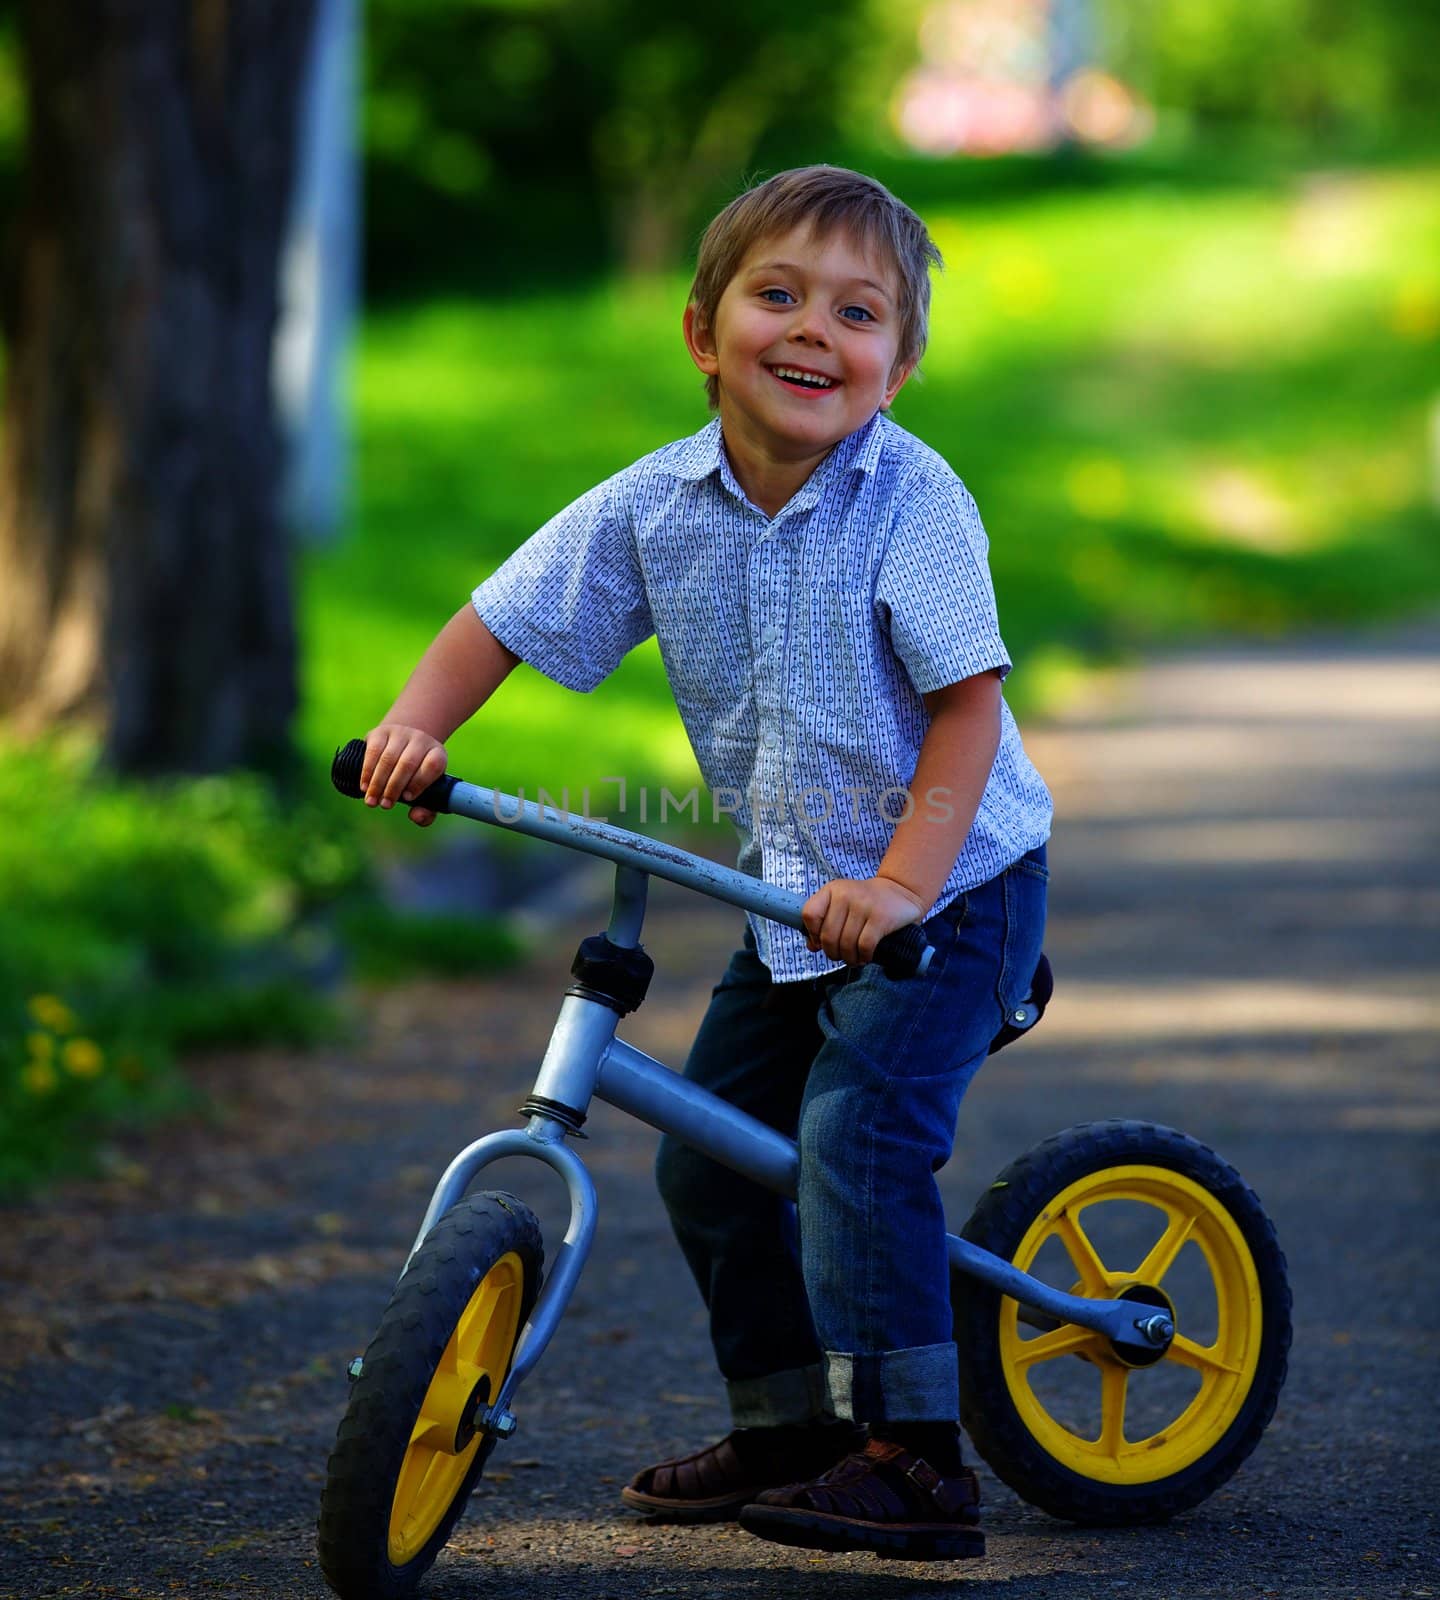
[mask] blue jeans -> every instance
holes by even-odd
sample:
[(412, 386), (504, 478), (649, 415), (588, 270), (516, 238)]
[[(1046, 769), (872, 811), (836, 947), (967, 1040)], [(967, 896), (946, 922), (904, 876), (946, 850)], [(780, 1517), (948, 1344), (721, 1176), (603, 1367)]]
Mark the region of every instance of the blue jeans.
[(773, 985), (749, 930), (714, 993), (685, 1066), (685, 1076), (799, 1142), (799, 1201), (793, 1205), (666, 1135), (657, 1156), (657, 1178), (674, 1230), (709, 1311), (713, 1344), (737, 1426), (776, 1425), (832, 1415), (861, 1422), (952, 1419), (958, 1416), (957, 1355), (952, 1336), (945, 1220), (935, 1175), (951, 1155), (959, 1102), (1007, 1014), (1025, 998), (1041, 950), (1048, 874), (1042, 845), (996, 878), (961, 895), (923, 925), (936, 954), (925, 978), (892, 980), (874, 963), (795, 984)]

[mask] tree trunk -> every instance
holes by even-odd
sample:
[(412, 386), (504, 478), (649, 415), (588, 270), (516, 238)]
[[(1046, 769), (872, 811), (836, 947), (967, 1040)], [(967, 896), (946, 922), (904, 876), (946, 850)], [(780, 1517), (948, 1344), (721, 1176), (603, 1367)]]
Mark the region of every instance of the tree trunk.
[(277, 305), (277, 261), (289, 200), (298, 89), (311, 35), (313, 0), (24, 0), (21, 25), (28, 93), (27, 175), (5, 305), (9, 351), (0, 455), (0, 709), (24, 730), (78, 715), (99, 717), (110, 762), (125, 771), (211, 770), (280, 760), (297, 696), (289, 555), (277, 512), (280, 446), (272, 407), (271, 348)]

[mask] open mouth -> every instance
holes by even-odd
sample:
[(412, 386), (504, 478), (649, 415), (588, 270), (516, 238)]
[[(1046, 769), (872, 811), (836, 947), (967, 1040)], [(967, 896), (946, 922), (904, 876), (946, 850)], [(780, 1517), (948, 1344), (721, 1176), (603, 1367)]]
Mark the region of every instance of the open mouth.
[(837, 381), (822, 374), (790, 366), (774, 366), (769, 369), (773, 376), (787, 387), (795, 391), (810, 393), (822, 393), (834, 390), (839, 386)]

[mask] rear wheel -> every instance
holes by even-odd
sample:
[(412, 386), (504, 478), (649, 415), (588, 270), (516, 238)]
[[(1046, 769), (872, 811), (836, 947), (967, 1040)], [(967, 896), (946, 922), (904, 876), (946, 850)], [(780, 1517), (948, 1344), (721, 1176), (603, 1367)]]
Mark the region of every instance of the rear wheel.
[(1108, 1339), (1075, 1325), (1022, 1319), (1019, 1303), (962, 1274), (952, 1276), (952, 1298), (960, 1355), (963, 1420), (978, 1450), (1002, 1479), (1029, 1501), (1056, 1516), (1092, 1524), (1156, 1522), (1199, 1503), (1230, 1477), (1254, 1448), (1274, 1412), (1287, 1368), (1291, 1301), (1283, 1255), (1257, 1197), (1215, 1152), (1173, 1129), (1135, 1122), (1111, 1121), (1074, 1127), (1036, 1147), (1006, 1169), (976, 1207), (963, 1236), (1056, 1288), (1089, 1298), (1125, 1298), (1169, 1312), (1177, 1330), (1168, 1349), (1151, 1359), (1121, 1353)]
[(329, 1462), (319, 1521), (319, 1554), (325, 1577), (343, 1600), (398, 1600), (411, 1594), (446, 1542), (496, 1441), (474, 1425), (508, 1373), (517, 1338), (538, 1292), (543, 1256), (539, 1226), (530, 1210), (511, 1195), (492, 1192), (464, 1198), (437, 1223), (402, 1276), (363, 1360)]

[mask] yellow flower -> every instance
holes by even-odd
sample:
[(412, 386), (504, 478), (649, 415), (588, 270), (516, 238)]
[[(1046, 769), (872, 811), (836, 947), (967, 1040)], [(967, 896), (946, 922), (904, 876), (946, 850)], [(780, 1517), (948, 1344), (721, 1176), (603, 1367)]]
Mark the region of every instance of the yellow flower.
[(79, 1038), (67, 1042), (62, 1051), (62, 1059), (65, 1069), (73, 1075), (82, 1078), (93, 1078), (101, 1072), (104, 1062), (103, 1053), (91, 1039)]
[(31, 1016), (36, 1022), (56, 1033), (66, 1033), (74, 1031), (77, 1020), (68, 1006), (55, 995), (41, 994), (31, 998), (28, 1008)]
[(31, 1058), (38, 1061), (49, 1061), (53, 1059), (55, 1051), (55, 1039), (50, 1033), (36, 1031), (28, 1034), (26, 1038), (27, 1049)]
[(28, 1092), (37, 1096), (48, 1094), (54, 1090), (57, 1080), (53, 1066), (47, 1061), (31, 1061), (23, 1067), (21, 1075), (23, 1085)]

